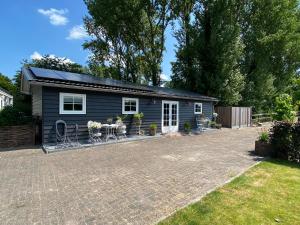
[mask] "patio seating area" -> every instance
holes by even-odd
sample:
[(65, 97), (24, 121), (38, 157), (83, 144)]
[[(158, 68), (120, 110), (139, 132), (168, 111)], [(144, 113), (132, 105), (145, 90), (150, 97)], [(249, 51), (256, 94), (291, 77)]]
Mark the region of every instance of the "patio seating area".
[(72, 132), (70, 128), (64, 120), (57, 120), (55, 124), (56, 142), (49, 144), (45, 144), (42, 146), (44, 151), (47, 153), (55, 152), (65, 150), (82, 149), (95, 146), (111, 144), (115, 143), (126, 142), (156, 138), (160, 137), (162, 134), (157, 134), (150, 136), (146, 135), (138, 129), (137, 134), (133, 135), (127, 135), (126, 126), (121, 119), (117, 119), (115, 123), (108, 119), (108, 123), (104, 124), (94, 121), (89, 121), (87, 124), (88, 134), (88, 139), (83, 141), (79, 141), (78, 137), (78, 133), (79, 127), (76, 123)]
[[(75, 149), (82, 149), (95, 146), (140, 140), (162, 137), (162, 134), (156, 133), (157, 125), (154, 132), (149, 132), (150, 135), (147, 135), (145, 131), (141, 129), (141, 126), (143, 114), (135, 115), (136, 134), (127, 134), (127, 127), (123, 121), (124, 118), (117, 116), (115, 120), (108, 118), (105, 123), (103, 123), (96, 121), (87, 121), (86, 127), (88, 132), (88, 136), (84, 139), (79, 137), (79, 124), (67, 124), (66, 121), (60, 119), (55, 122), (55, 141), (52, 143), (43, 144), (43, 148), (46, 153)], [(195, 117), (195, 128), (190, 130), (185, 129), (185, 134), (192, 135), (198, 135), (204, 132), (216, 130), (211, 126), (212, 121), (208, 118), (201, 115)], [(174, 133), (181, 135), (178, 131), (176, 132), (171, 132)]]
[(149, 136), (143, 135), (145, 136), (137, 135), (132, 135), (125, 137), (127, 138), (115, 139), (109, 139), (106, 141), (101, 141), (93, 143), (87, 142), (79, 143), (73, 142), (71, 141), (70, 145), (67, 146), (63, 148), (61, 146), (55, 145), (50, 145), (52, 144), (42, 146), (43, 149), (47, 154), (50, 153), (61, 151), (74, 150), (84, 149), (96, 146), (106, 145), (120, 143), (126, 142), (130, 142), (142, 140), (155, 139), (162, 137), (162, 135), (161, 134), (157, 134), (154, 136)]

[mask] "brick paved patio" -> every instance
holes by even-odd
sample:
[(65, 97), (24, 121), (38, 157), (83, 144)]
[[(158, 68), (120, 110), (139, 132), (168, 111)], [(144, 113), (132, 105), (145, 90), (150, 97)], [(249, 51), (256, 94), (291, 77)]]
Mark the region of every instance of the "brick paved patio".
[(176, 137), (171, 137), (128, 143), (123, 143), (98, 147), (79, 151), (67, 151), (46, 155), (39, 149), (33, 149), (5, 152), (0, 152), (0, 224), (14, 225), (39, 224), (65, 224), (69, 225), (90, 224), (152, 224), (171, 213), (176, 209), (184, 206), (214, 187), (223, 183), (227, 180), (255, 163), (257, 159), (248, 152), (254, 149), (254, 142), (258, 131), (254, 128), (246, 128), (239, 130), (223, 130), (198, 136)]

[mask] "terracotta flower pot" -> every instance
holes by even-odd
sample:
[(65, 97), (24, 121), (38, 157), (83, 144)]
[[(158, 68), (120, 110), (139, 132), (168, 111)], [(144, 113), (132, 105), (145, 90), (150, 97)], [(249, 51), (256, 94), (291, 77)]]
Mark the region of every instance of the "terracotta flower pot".
[(271, 156), (272, 154), (272, 147), (270, 143), (265, 142), (258, 140), (259, 141), (255, 141), (255, 154), (261, 156)]

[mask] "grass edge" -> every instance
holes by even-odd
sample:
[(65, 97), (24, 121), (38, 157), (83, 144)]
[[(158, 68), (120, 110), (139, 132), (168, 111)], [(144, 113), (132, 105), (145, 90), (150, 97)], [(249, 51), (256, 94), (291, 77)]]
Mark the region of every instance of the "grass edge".
[(210, 189), (203, 194), (196, 198), (192, 200), (183, 206), (176, 209), (172, 212), (165, 216), (160, 217), (153, 225), (157, 225), (164, 220), (172, 216), (179, 211), (187, 207), (200, 201), (206, 196), (211, 193), (231, 182), (245, 173), (252, 168), (256, 166), (262, 162), (266, 161), (270, 159), (269, 157), (264, 157), (266, 158), (263, 158), (246, 168), (236, 175), (230, 178), (224, 182), (219, 185), (215, 186), (215, 187)]

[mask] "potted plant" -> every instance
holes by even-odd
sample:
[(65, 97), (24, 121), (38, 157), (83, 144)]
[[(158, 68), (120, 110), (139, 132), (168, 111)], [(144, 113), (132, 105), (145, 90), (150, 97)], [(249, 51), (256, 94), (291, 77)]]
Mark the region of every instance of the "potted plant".
[(217, 129), (221, 129), (222, 128), (222, 124), (217, 124), (216, 122), (215, 127)]
[(153, 124), (150, 124), (149, 128), (149, 132), (151, 136), (155, 136), (156, 134), (157, 128), (157, 124), (151, 123)]
[(191, 123), (189, 122), (185, 122), (184, 125), (184, 131), (188, 134), (192, 133), (191, 132)]
[(120, 125), (124, 125), (124, 122), (123, 122), (125, 119), (127, 115), (123, 115), (119, 116), (116, 116), (116, 124), (122, 126)]
[(218, 113), (213, 113), (213, 121), (216, 122), (217, 122)]
[(261, 156), (270, 156), (272, 152), (271, 144), (269, 143), (269, 139), (270, 139), (268, 130), (264, 129), (262, 129), (262, 131), (259, 136), (258, 140), (255, 141), (255, 154)]
[(215, 128), (216, 126), (216, 122), (214, 121), (210, 121), (209, 125), (210, 125), (211, 128)]
[(136, 115), (135, 113), (133, 117), (134, 121), (134, 122), (137, 128), (137, 134), (139, 135), (143, 135), (144, 133), (141, 129), (142, 119), (144, 116), (144, 114), (142, 113), (136, 113)]
[(113, 122), (113, 118), (108, 118), (107, 121), (107, 122), (110, 126)]

